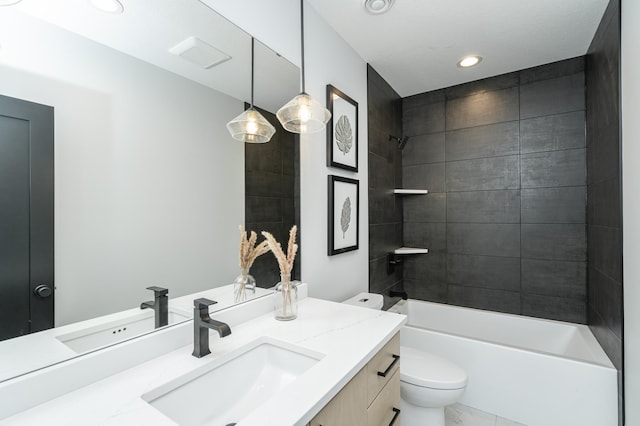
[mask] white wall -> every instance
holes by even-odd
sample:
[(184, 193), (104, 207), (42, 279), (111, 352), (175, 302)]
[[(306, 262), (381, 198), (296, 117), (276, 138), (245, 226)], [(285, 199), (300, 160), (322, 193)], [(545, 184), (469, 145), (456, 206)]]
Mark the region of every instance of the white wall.
[[(307, 92), (322, 103), (326, 103), (326, 85), (331, 83), (359, 103), (359, 173), (350, 173), (326, 167), (326, 132), (304, 136), (301, 141), (301, 221), (302, 279), (309, 284), (310, 296), (339, 301), (368, 289), (368, 215), (367, 98), (366, 64), (309, 5), (305, 3), (305, 48)], [(277, 0), (266, 2), (259, 0), (206, 0), (213, 8), (295, 64), (300, 64), (299, 43), (299, 2), (295, 0)], [(355, 178), (360, 181), (360, 226), (359, 250), (331, 257), (327, 256), (327, 177), (330, 173)]]
[(638, 54), (640, 50), (640, 3), (636, 0), (623, 0), (621, 13), (622, 71), (621, 85), (622, 89), (622, 153), (623, 185), (623, 219), (624, 325), (624, 340), (626, 419), (626, 425), (640, 425), (640, 341), (640, 220), (640, 193), (637, 188), (640, 183), (640, 117), (640, 58)]
[(242, 102), (95, 43), (23, 16), (9, 9), (0, 14), (0, 94), (55, 106), (55, 240), (56, 326), (136, 306), (153, 295), (145, 287), (152, 285), (167, 286), (174, 297), (232, 282), (237, 273), (238, 224), (244, 223), (244, 146), (232, 140), (226, 131), (225, 123), (243, 110)]

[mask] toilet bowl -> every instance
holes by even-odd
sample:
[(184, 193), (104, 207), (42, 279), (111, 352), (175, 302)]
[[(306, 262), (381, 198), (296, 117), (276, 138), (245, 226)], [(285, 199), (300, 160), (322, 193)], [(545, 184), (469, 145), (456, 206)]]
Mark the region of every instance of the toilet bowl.
[(432, 354), (412, 348), (401, 346), (400, 380), (401, 390), (401, 408), (403, 415), (403, 425), (408, 426), (445, 426), (444, 407), (454, 403), (463, 395), (467, 381), (467, 375), (465, 371), (450, 361)]
[[(404, 426), (445, 426), (444, 407), (454, 403), (463, 395), (467, 382), (467, 375), (465, 371), (451, 361), (414, 348), (401, 346), (400, 351), (400, 377), (402, 422)], [(345, 301), (344, 303), (375, 309), (381, 309), (383, 305), (383, 298), (381, 294), (361, 293), (356, 296)]]

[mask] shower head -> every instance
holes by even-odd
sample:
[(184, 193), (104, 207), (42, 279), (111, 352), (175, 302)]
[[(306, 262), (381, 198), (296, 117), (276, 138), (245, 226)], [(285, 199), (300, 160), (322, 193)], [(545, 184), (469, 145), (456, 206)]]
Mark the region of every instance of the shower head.
[(396, 141), (398, 145), (398, 149), (403, 150), (409, 138), (408, 136), (401, 136), (399, 137), (391, 135), (389, 137), (390, 142), (391, 141)]

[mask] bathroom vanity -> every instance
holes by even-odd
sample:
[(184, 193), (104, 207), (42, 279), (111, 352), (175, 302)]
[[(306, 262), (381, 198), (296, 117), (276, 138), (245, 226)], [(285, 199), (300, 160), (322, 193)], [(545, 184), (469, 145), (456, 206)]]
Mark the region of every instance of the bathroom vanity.
[(399, 425), (400, 409), (400, 380), (399, 365), (400, 337), (397, 333), (318, 414), (310, 421), (310, 426), (333, 425)]
[[(396, 413), (392, 408), (399, 408), (399, 362), (392, 356), (399, 354), (398, 330), (407, 321), (405, 316), (306, 297), (306, 285), (301, 285), (298, 319), (286, 323), (273, 319), (273, 294), (215, 313), (211, 317), (230, 324), (232, 334), (222, 339), (215, 332), (210, 335), (211, 354), (200, 359), (193, 357), (193, 329), (190, 321), (22, 377), (0, 385), (0, 397), (12, 399), (21, 412), (11, 413), (5, 408), (0, 413), (1, 425), (48, 424), (81, 424), (156, 425), (199, 424), (278, 425), (337, 424), (332, 418), (345, 416), (344, 407), (357, 405), (353, 414), (359, 419), (351, 424), (389, 424)], [(30, 402), (24, 400), (32, 397), (36, 383), (39, 396)], [(66, 388), (63, 392), (56, 390), (57, 383)]]

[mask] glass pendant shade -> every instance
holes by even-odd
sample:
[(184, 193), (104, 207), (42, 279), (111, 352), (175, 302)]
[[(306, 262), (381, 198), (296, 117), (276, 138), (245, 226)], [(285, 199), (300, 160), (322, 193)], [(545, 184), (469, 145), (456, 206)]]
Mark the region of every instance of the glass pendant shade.
[(248, 109), (227, 123), (226, 127), (234, 139), (246, 143), (265, 143), (269, 141), (274, 134), (276, 130), (259, 112), (252, 107)]
[(306, 93), (302, 92), (277, 111), (277, 117), (282, 125), (287, 131), (295, 133), (313, 133), (325, 129), (326, 124), (331, 117), (329, 110)]

